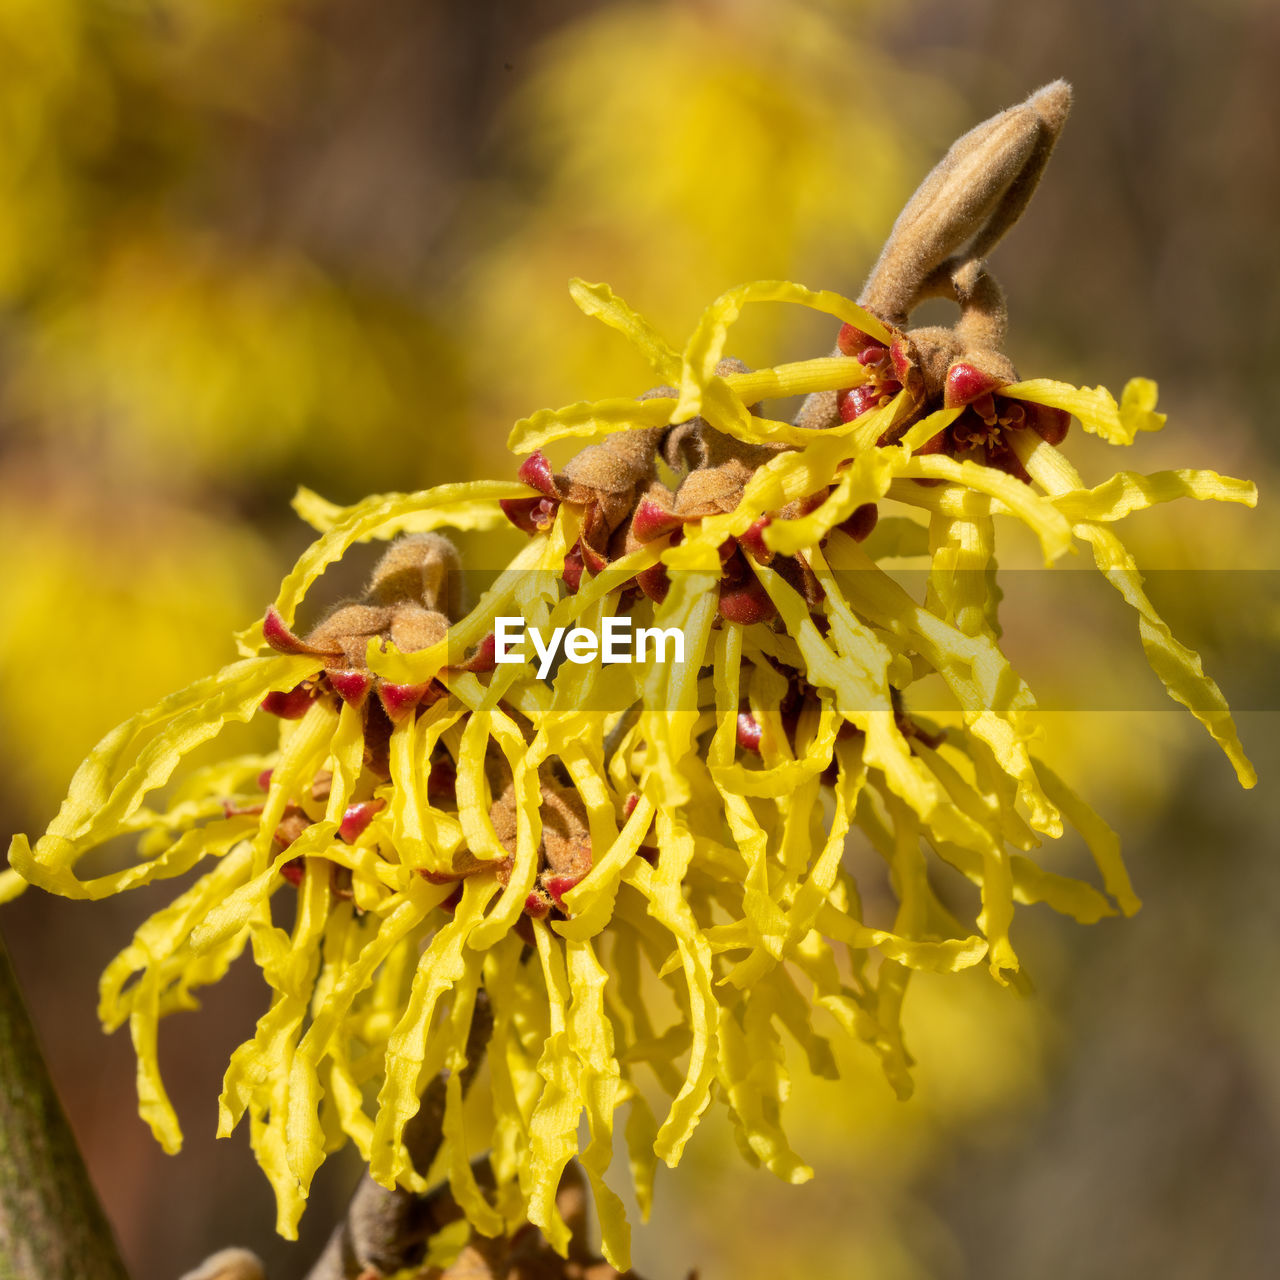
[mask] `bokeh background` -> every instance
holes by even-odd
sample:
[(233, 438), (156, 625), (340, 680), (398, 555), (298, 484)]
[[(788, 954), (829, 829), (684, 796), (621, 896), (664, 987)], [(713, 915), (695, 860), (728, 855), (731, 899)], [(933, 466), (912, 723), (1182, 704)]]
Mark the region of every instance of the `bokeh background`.
[[(1075, 710), (1053, 723), (1058, 756), (1124, 838), (1144, 912), (1086, 929), (1028, 910), (1014, 935), (1039, 994), (1017, 998), (980, 975), (916, 983), (908, 1007), (909, 1042), (920, 1062), (917, 1098), (897, 1104), (868, 1056), (850, 1060), (848, 1082), (797, 1090), (791, 1117), (817, 1181), (792, 1189), (741, 1165), (722, 1126), (704, 1125), (679, 1171), (660, 1174), (654, 1223), (637, 1234), (637, 1269), (656, 1280), (700, 1266), (704, 1280), (811, 1275), (888, 1279), (1274, 1276), (1280, 1253), (1280, 888), (1277, 715), (1280, 267), (1280, 11), (1271, 0), (894, 0), (669, 0), (651, 3), (471, 0), (0, 0), (0, 833), (43, 829), (81, 755), (119, 718), (231, 657), (230, 631), (256, 616), (307, 537), (286, 503), (299, 482), (337, 500), (508, 470), (502, 446), (511, 420), (538, 406), (645, 387), (644, 370), (613, 335), (579, 316), (564, 291), (569, 275), (608, 280), (676, 340), (718, 291), (746, 279), (780, 276), (854, 293), (903, 199), (955, 135), (1053, 77), (1072, 79), (1078, 103), (1043, 187), (994, 261), (1013, 305), (1012, 356), (1023, 372), (1118, 387), (1135, 372), (1158, 378), (1171, 425), (1119, 460), (1072, 441), (1086, 472), (1198, 464), (1259, 481), (1259, 510), (1172, 507), (1137, 517), (1142, 564), (1170, 571), (1156, 596), (1232, 698), (1263, 784), (1247, 795), (1186, 716), (1160, 700), (1120, 603), (1059, 613), (1042, 591), (1006, 586), (1009, 642)], [(96, 974), (158, 900), (144, 891), (92, 907), (24, 895), (0, 919), (61, 1091), (136, 1278), (166, 1280), (232, 1242), (258, 1249), (276, 1280), (302, 1275), (328, 1231), (357, 1171), (338, 1160), (325, 1166), (296, 1247), (273, 1237), (271, 1199), (243, 1138), (214, 1142), (215, 1099), (229, 1050), (249, 1033), (263, 995), (244, 966), (162, 1036), (162, 1060), (188, 1134), (183, 1154), (165, 1158), (135, 1115), (128, 1037), (102, 1038), (94, 1016)], [(827, 349), (831, 333), (780, 307), (744, 325), (740, 355), (759, 364)]]

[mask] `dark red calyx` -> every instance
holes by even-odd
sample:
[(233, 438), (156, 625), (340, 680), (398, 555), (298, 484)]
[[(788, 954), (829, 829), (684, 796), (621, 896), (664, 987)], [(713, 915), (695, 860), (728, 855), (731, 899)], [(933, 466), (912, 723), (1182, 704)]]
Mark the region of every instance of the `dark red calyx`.
[(1014, 451), (1004, 441), (996, 444), (988, 444), (986, 448), (986, 464), (1003, 471), (1026, 484), (1032, 484), (1031, 477)]
[(999, 412), (999, 419), (1004, 426), (1010, 429), (1019, 429), (1027, 425), (1027, 419), (1026, 410), (1021, 402), (1002, 397)]
[(517, 473), (517, 478), (522, 482), (537, 490), (550, 498), (559, 498), (552, 469), (544, 454), (540, 451), (536, 451), (523, 462)]
[(737, 744), (745, 750), (759, 753), (762, 729), (758, 721), (748, 710), (738, 713), (736, 729)]
[(429, 802), (435, 803), (441, 800), (452, 800), (456, 797), (457, 774), (453, 761), (445, 757), (432, 761), (428, 776), (427, 789)]
[(878, 506), (874, 503), (865, 503), (856, 508), (852, 514), (837, 527), (849, 535), (856, 542), (864, 541), (874, 529), (878, 520)]
[(480, 642), (473, 653), (462, 666), (464, 670), (474, 673), (488, 673), (496, 668), (496, 641), (494, 632), (489, 632)]
[(652, 866), (657, 866), (660, 852), (657, 848), (647, 845), (640, 845), (637, 850), (637, 855)]
[(585, 877), (581, 876), (552, 875), (545, 882), (545, 887), (559, 909), (567, 912), (562, 898)]
[(280, 875), (296, 888), (300, 886), (305, 874), (305, 860), (302, 856), (288, 861), (280, 867)]
[(346, 843), (354, 843), (367, 828), (373, 817), (385, 807), (385, 800), (376, 799), (354, 803), (346, 808), (338, 833), (339, 837)]
[[(606, 541), (611, 531), (607, 526), (599, 498), (590, 498), (583, 507), (583, 515), (580, 533), (580, 541), (585, 545), (593, 546), (597, 543)], [(597, 533), (603, 536), (597, 537)]]
[(629, 793), (624, 805), (623, 816), (624, 821), (630, 818), (638, 803), (639, 799), (638, 793)]
[(544, 530), (553, 522), (558, 503), (552, 499), (544, 497), (535, 497), (524, 499), (500, 499), (500, 505), (505, 515), (514, 526), (527, 534), (532, 535)]
[(419, 706), (427, 707), (447, 696), (449, 691), (446, 685), (437, 680), (433, 680), (428, 683), (427, 688), (420, 701)]
[(951, 365), (946, 375), (944, 397), (944, 407), (953, 408), (971, 404), (1007, 384), (1004, 380), (982, 371), (964, 360)]
[(306, 646), (290, 629), (274, 606), (268, 606), (263, 623), (263, 639), (272, 647), (283, 653), (298, 654), (306, 651)]
[(372, 678), (368, 672), (356, 669), (328, 669), (326, 673), (331, 687), (344, 701), (358, 708), (363, 705), (373, 683)]
[(403, 719), (426, 698), (432, 682), (411, 685), (397, 684), (381, 681), (377, 687), (379, 699), (390, 721), (397, 722)]
[[(800, 594), (812, 611), (825, 597), (825, 592), (815, 575), (802, 554), (788, 557), (780, 557), (776, 565), (776, 570), (785, 582)], [(823, 619), (814, 620), (821, 624)]]
[(945, 452), (948, 438), (948, 431), (944, 430), (937, 433), (915, 450), (913, 456), (926, 456)]
[(1067, 411), (1057, 408), (1021, 401), (1027, 416), (1027, 424), (1033, 429), (1050, 445), (1059, 445), (1068, 433), (1071, 415)]
[(665, 510), (656, 502), (649, 498), (643, 498), (636, 507), (630, 530), (640, 542), (649, 542), (682, 527), (683, 521), (673, 513)]
[(463, 887), (460, 883), (457, 888), (446, 898), (439, 904), (439, 908), (452, 916), (461, 900), (463, 891)]
[(724, 619), (734, 624), (745, 625), (771, 620), (776, 614), (776, 608), (761, 583), (753, 577), (749, 580), (730, 584), (722, 583), (719, 595), (719, 612)]
[(262, 770), (257, 777), (257, 784), (262, 791), (268, 791), (274, 771), (272, 768)]
[(753, 522), (739, 538), (740, 546), (759, 563), (767, 565), (772, 562), (775, 553), (767, 547), (763, 537), (763, 532), (772, 523), (772, 516), (765, 515)]
[(908, 380), (915, 367), (908, 344), (904, 338), (896, 338), (890, 346), (890, 359), (898, 382), (904, 386), (908, 385)]
[(307, 654), (312, 655), (328, 655), (338, 651), (330, 649), (322, 649), (308, 644), (290, 629), (274, 606), (269, 606), (264, 617), (263, 626), (263, 637), (268, 644), (279, 652), (291, 655)]
[(534, 889), (527, 897), (523, 909), (526, 915), (535, 919), (543, 919), (549, 914), (552, 904), (549, 898), (538, 889)]
[(261, 709), (280, 718), (290, 720), (299, 719), (305, 715), (315, 697), (315, 689), (303, 683), (288, 691), (274, 691), (267, 694), (259, 704)]
[(670, 583), (668, 571), (665, 565), (656, 564), (636, 574), (636, 582), (645, 596), (657, 603), (661, 603), (666, 597), (669, 591)]
[(870, 346), (884, 347), (878, 340), (846, 321), (841, 327), (837, 337), (837, 345), (841, 352), (848, 356), (855, 356)]
[(580, 587), (584, 564), (579, 544), (577, 544), (566, 553), (563, 561), (562, 578), (571, 594), (576, 594)]
[(991, 426), (999, 424), (999, 414), (996, 403), (996, 397), (988, 391), (975, 399), (968, 406), (985, 424)]
[(872, 383), (866, 383), (842, 393), (837, 400), (838, 411), (843, 422), (850, 422), (877, 406), (883, 391)]
[(585, 567), (589, 569), (593, 574), (598, 574), (608, 566), (608, 559), (594, 548), (584, 539), (580, 538), (577, 549)]

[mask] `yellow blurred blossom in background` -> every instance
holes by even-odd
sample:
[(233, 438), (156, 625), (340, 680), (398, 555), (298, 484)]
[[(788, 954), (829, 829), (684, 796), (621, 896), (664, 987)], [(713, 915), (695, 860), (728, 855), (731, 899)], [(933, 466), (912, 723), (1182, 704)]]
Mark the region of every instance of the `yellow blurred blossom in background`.
[[(8, 559), (0, 644), (8, 829), (44, 825), (71, 766), (111, 722), (230, 657), (228, 633), (252, 617), (301, 542), (279, 515), (296, 480), (346, 502), (368, 491), (491, 473), (510, 421), (533, 405), (642, 389), (652, 380), (642, 361), (601, 327), (581, 323), (563, 297), (566, 276), (611, 279), (668, 333), (685, 333), (708, 297), (752, 276), (856, 282), (934, 146), (968, 115), (943, 79), (988, 103), (1072, 66), (1112, 68), (1089, 89), (1102, 123), (1061, 205), (1071, 233), (1042, 243), (1079, 246), (1080, 214), (1099, 159), (1131, 160), (1089, 190), (1095, 254), (1035, 284), (1080, 275), (1081, 293), (1037, 303), (1041, 348), (1096, 353), (1095, 331), (1114, 344), (1113, 367), (1143, 338), (1186, 356), (1192, 344), (1166, 341), (1175, 314), (1192, 328), (1216, 314), (1195, 291), (1135, 326), (1152, 293), (1131, 286), (1114, 324), (1095, 300), (1087, 340), (1055, 320), (1146, 257), (1217, 263), (1234, 237), (1209, 238), (1198, 207), (1244, 200), (1175, 171), (1176, 202), (1129, 153), (1128, 128), (1185, 156), (1231, 156), (1254, 135), (1238, 123), (1263, 82), (1244, 65), (1268, 52), (1265, 37), (1227, 42), (1241, 53), (1212, 113), (1230, 133), (1213, 141), (1161, 95), (1203, 96), (1213, 79), (1196, 42), (1195, 78), (1152, 88), (1180, 29), (1174, 19), (1138, 39), (1120, 14), (981, 7), (981, 18), (936, 6), (765, 2), (554, 5), (499, 20), (488, 7), (388, 3), (353, 15), (320, 0), (216, 4), (14, 0), (0, 9), (0, 360), (0, 526)], [(698, 1134), (674, 1193), (696, 1188), (705, 1233), (665, 1265), (715, 1257), (744, 1278), (820, 1261), (818, 1236), (833, 1235), (828, 1271), (860, 1263), (882, 1276), (951, 1275), (956, 1247), (917, 1196), (955, 1157), (951, 1139), (966, 1125), (999, 1135), (1045, 1086), (1046, 1013), (979, 981), (925, 975), (905, 1021), (925, 1096), (901, 1107), (862, 1058), (841, 1059), (846, 1081), (796, 1091), (789, 1129), (821, 1175), (802, 1206), (789, 1187), (715, 1168), (723, 1143)], [(140, 1273), (181, 1270), (198, 1229), (223, 1242), (256, 1212), (238, 1191), (245, 1174), (209, 1176), (246, 1153), (192, 1151), (139, 1182), (150, 1155), (131, 1144), (131, 1120), (83, 1072), (67, 1074), (96, 1130), (99, 1179)], [(1141, 746), (1129, 752), (1110, 713), (1046, 713), (1044, 756), (1130, 831), (1156, 831), (1192, 789), (1181, 769), (1196, 758), (1191, 719), (1148, 710), (1124, 717)], [(1266, 392), (1266, 380), (1220, 317), (1244, 315), (1261, 268), (1251, 259), (1213, 329), (1232, 358), (1215, 373), (1202, 361), (1205, 402), (1177, 393), (1179, 430), (1144, 441), (1148, 467), (1197, 464), (1265, 479), (1237, 401), (1224, 407), (1219, 386)], [(1241, 539), (1237, 511), (1182, 522), (1155, 512), (1138, 562), (1176, 550), (1179, 564), (1270, 564), (1268, 532)], [(111, 931), (27, 896), (4, 920), (12, 941), (31, 922), (31, 983), (88, 988), (61, 931)], [(795, 358), (830, 342), (826, 328), (758, 307), (738, 329), (749, 360)], [(1253, 873), (1213, 963), (1246, 946), (1266, 882)], [(951, 33), (991, 21), (1012, 33), (999, 53), (949, 49)], [(1140, 887), (1200, 883), (1164, 847), (1141, 868)], [(1131, 634), (1119, 600), (1078, 651), (1087, 664), (1117, 652), (1103, 634)], [(211, 1000), (207, 1017), (233, 1045), (257, 1011), (252, 993), (234, 1011)], [(1212, 835), (1226, 863), (1259, 843), (1219, 816)], [(1055, 633), (1009, 600), (1004, 611), (1011, 642)], [(62, 678), (84, 643), (96, 654), (92, 699)], [(506, 561), (512, 534), (469, 534), (489, 565)], [(1107, 677), (1112, 690), (1148, 677), (1135, 648)], [(191, 1223), (157, 1209), (157, 1187), (184, 1188)], [(1196, 956), (1200, 906), (1165, 955)], [(773, 1236), (724, 1229), (744, 1219), (775, 1222)], [(823, 1139), (848, 1128), (858, 1136), (845, 1152), (824, 1150)], [(665, 1239), (685, 1240), (670, 1208), (656, 1209)], [(1130, 203), (1138, 237), (1108, 236)], [(1083, 952), (1122, 946), (1090, 930)], [(1087, 476), (1094, 441), (1071, 441)], [(1044, 664), (1018, 665), (1039, 691)], [(1154, 72), (1132, 76), (1113, 65), (1126, 58)], [(1248, 616), (1251, 637), (1277, 615)], [(929, 1089), (940, 1060), (950, 1087)], [(1266, 187), (1250, 161), (1247, 188)]]

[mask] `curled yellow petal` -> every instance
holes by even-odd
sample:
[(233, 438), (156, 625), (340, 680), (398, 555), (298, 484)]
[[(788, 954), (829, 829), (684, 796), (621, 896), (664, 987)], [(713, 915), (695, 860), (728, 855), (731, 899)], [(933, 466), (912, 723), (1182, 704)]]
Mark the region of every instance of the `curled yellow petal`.
[(1079, 388), (1049, 379), (1038, 379), (1011, 384), (1000, 389), (1002, 395), (1065, 410), (1078, 419), (1086, 430), (1116, 445), (1130, 445), (1139, 431), (1155, 431), (1164, 427), (1165, 415), (1155, 412), (1157, 385), (1149, 379), (1134, 378), (1128, 382), (1119, 405), (1109, 391), (1102, 387)]
[(636, 312), (606, 284), (591, 284), (578, 278), (570, 280), (569, 291), (576, 305), (587, 315), (592, 316), (622, 333), (650, 364), (659, 377), (668, 382), (675, 382), (679, 375), (680, 358), (649, 322)]

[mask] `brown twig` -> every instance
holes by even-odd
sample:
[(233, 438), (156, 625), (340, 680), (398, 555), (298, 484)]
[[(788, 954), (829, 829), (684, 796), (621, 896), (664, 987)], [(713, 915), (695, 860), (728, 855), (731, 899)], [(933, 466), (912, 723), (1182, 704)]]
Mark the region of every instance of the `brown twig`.
[[(538, 1230), (527, 1224), (509, 1237), (485, 1238), (474, 1233), (462, 1252), (446, 1270), (434, 1267), (423, 1270), (416, 1280), (641, 1280), (634, 1272), (620, 1273), (591, 1249), (588, 1238), (588, 1192), (583, 1171), (576, 1161), (571, 1161), (564, 1170), (556, 1198), (557, 1208), (571, 1230), (566, 1258), (559, 1256)], [(687, 1280), (697, 1280), (696, 1273), (690, 1273)]]
[[(306, 1280), (355, 1280), (365, 1274), (388, 1275), (422, 1261), (430, 1237), (460, 1215), (446, 1186), (424, 1197), (399, 1188), (385, 1189), (365, 1174), (356, 1188), (342, 1223), (338, 1226)], [(440, 1075), (426, 1089), (420, 1109), (406, 1127), (404, 1140), (417, 1168), (425, 1171), (435, 1158), (443, 1138), (446, 1075)], [(467, 1063), (461, 1078), (465, 1091), (481, 1065), (492, 1028), (492, 1013), (484, 991), (477, 996), (466, 1048)]]
[(0, 937), (0, 1280), (128, 1280), (128, 1274), (47, 1070), (4, 945)]

